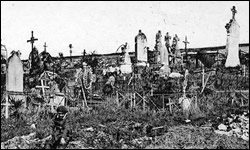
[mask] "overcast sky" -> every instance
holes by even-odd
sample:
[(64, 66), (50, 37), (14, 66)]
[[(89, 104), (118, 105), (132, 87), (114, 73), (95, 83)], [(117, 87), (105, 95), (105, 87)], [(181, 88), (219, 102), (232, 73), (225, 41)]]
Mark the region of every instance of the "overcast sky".
[(53, 56), (58, 56), (58, 52), (63, 52), (64, 56), (69, 56), (69, 44), (73, 45), (73, 55), (80, 55), (85, 48), (88, 53), (95, 50), (101, 54), (115, 52), (118, 47), (126, 42), (130, 45), (130, 51), (134, 51), (134, 39), (140, 29), (146, 34), (148, 41), (148, 46), (153, 49), (155, 42), (155, 35), (159, 29), (162, 31), (163, 37), (168, 31), (172, 37), (176, 33), (181, 39), (179, 44), (180, 48), (184, 47), (183, 41), (187, 35), (189, 43), (188, 47), (196, 48), (196, 47), (219, 46), (226, 44), (226, 30), (224, 26), (228, 23), (232, 16), (231, 8), (234, 4), (237, 10), (236, 19), (240, 26), (240, 43), (249, 43), (249, 1), (161, 1), (118, 1), (111, 1), (107, 2), (95, 1), (91, 2), (81, 1), (76, 1), (72, 2), (68, 1), (54, 1), (26, 2), (22, 1), (18, 2), (5, 1), (1, 1), (1, 43), (5, 45), (9, 52), (13, 50), (20, 50), (22, 54), (21, 59), (27, 59), (31, 49), (31, 44), (26, 42), (31, 36), (31, 31), (34, 30), (34, 37), (39, 39), (34, 44), (41, 53), (43, 50), (44, 41), (48, 44), (47, 51)]

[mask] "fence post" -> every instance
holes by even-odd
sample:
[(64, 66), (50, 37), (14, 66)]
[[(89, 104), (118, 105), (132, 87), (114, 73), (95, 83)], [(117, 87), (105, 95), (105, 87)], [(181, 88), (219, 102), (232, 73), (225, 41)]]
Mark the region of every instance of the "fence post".
[(143, 111), (145, 111), (145, 95), (143, 95)]
[(163, 110), (165, 110), (165, 106), (164, 105), (165, 105), (164, 100), (164, 96), (163, 94)]
[(116, 96), (117, 106), (119, 107), (120, 106), (119, 101), (119, 94), (117, 90), (116, 91)]
[(205, 85), (205, 70), (203, 65), (202, 70), (202, 86), (204, 89)]

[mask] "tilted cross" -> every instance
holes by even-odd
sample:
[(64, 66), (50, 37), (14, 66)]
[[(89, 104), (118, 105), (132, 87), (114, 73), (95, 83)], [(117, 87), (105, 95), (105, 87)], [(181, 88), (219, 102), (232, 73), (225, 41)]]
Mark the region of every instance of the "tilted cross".
[(46, 47), (49, 47), (46, 45), (46, 41), (44, 45), (43, 44), (44, 48), (45, 53), (46, 51)]
[(234, 5), (231, 10), (232, 12), (232, 19), (235, 19), (235, 13), (237, 13), (237, 11)]
[(187, 36), (185, 36), (185, 41), (183, 41), (185, 45), (186, 59), (187, 57), (187, 44), (189, 44), (189, 42), (187, 40)]
[(31, 35), (32, 33), (30, 40), (27, 40), (27, 42), (31, 42), (31, 47), (33, 51), (33, 45), (34, 41), (39, 40), (36, 38), (34, 38), (33, 33), (33, 31), (31, 31)]

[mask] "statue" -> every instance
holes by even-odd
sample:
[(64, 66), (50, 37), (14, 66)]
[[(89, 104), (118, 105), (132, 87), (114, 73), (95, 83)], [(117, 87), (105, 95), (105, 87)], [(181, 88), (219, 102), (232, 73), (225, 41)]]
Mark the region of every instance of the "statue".
[(169, 53), (170, 53), (170, 41), (171, 37), (168, 32), (167, 32), (165, 36), (165, 45)]
[(178, 41), (180, 40), (178, 36), (177, 35), (176, 33), (174, 37), (173, 36), (172, 47), (173, 49), (177, 49), (178, 47)]
[[(160, 46), (161, 42), (161, 37), (162, 37), (161, 33), (160, 29), (156, 35), (156, 44), (157, 48), (160, 48), (157, 46)], [(159, 50), (160, 49), (158, 49), (158, 50)]]

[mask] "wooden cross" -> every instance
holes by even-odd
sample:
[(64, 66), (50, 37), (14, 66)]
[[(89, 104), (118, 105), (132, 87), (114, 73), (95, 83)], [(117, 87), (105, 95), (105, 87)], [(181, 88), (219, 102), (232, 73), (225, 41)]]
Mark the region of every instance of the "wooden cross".
[(171, 114), (172, 112), (172, 105), (176, 104), (170, 100), (172, 99), (170, 97), (169, 99), (169, 103), (166, 104), (166, 106), (169, 106), (170, 112)]
[(185, 45), (185, 48), (186, 58), (187, 60), (187, 44), (189, 44), (189, 42), (187, 40), (187, 36), (185, 36), (185, 41), (183, 41)]
[(46, 51), (46, 47), (49, 47), (46, 45), (46, 41), (44, 45), (43, 44), (44, 48), (45, 53)]
[[(4, 106), (5, 106), (5, 117), (6, 119), (9, 118), (9, 106), (13, 106), (13, 104), (11, 104), (8, 102), (8, 98), (6, 98), (6, 103), (4, 104), (0, 104)], [(6, 97), (8, 97), (7, 95)]]
[(41, 79), (41, 86), (36, 86), (36, 88), (41, 88), (43, 93), (44, 98), (45, 96), (45, 88), (49, 89), (50, 87), (49, 86), (45, 86), (43, 83), (44, 80)]
[(30, 40), (28, 40), (26, 41), (31, 43), (31, 45), (32, 51), (34, 47), (33, 46), (34, 41), (39, 40), (36, 38), (34, 38), (33, 33), (33, 31), (31, 31), (31, 36)]
[(234, 5), (231, 10), (232, 12), (232, 19), (235, 19), (235, 13), (237, 13), (237, 11)]

